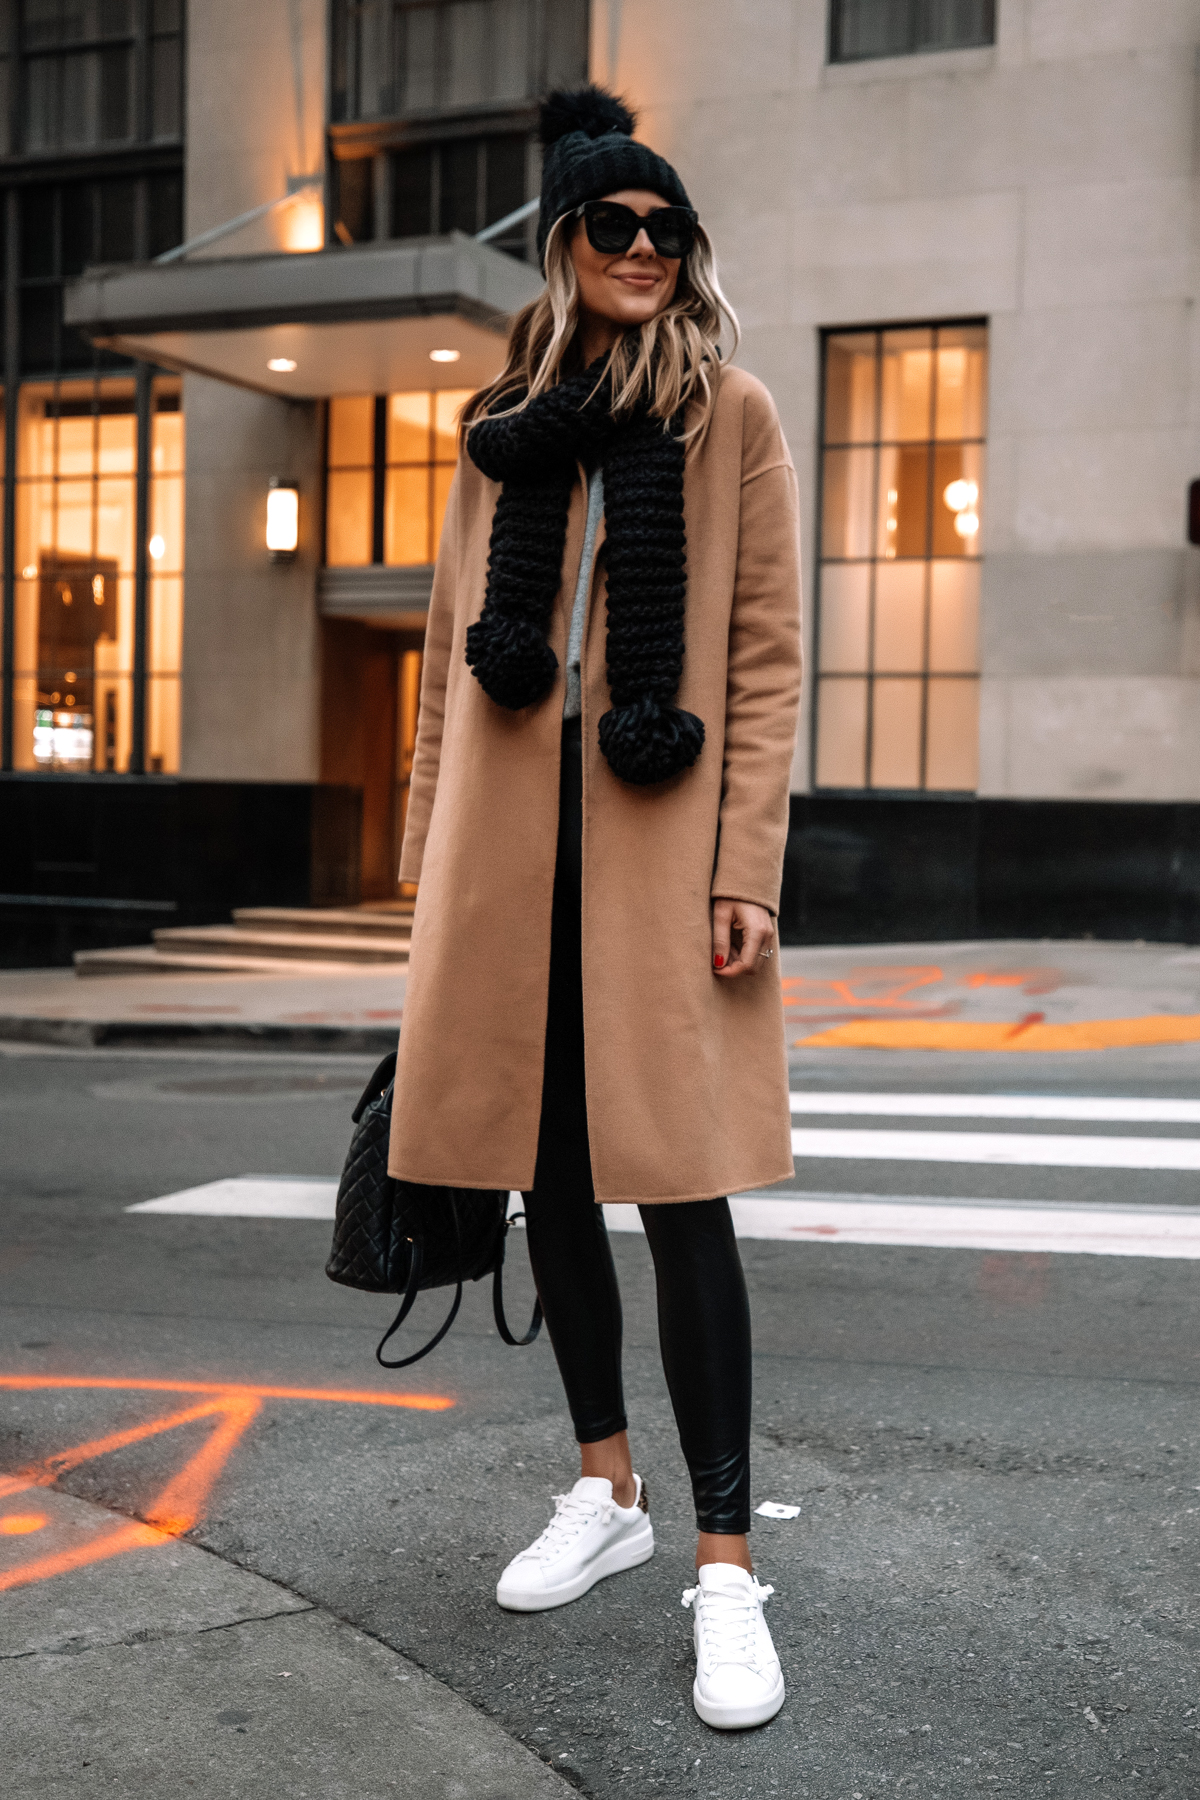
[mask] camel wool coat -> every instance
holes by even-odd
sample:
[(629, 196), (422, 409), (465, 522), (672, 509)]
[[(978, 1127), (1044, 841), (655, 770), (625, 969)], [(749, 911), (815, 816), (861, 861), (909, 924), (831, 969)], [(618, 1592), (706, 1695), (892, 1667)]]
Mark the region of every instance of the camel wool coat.
[[(716, 979), (711, 966), (711, 900), (724, 896), (778, 909), (801, 674), (799, 529), (796, 477), (771, 397), (755, 378), (731, 368), (721, 373), (709, 431), (687, 458), (684, 481), (687, 575), (684, 663), (677, 703), (703, 720), (706, 742), (694, 767), (658, 787), (634, 787), (613, 776), (598, 746), (597, 720), (609, 708), (603, 530), (595, 551), (582, 659), (583, 821), (582, 969), (590, 1156), (597, 1202), (694, 1201), (775, 1182), (792, 1175), (789, 1096), (778, 955), (735, 980)], [(492, 515), (500, 488), (462, 455), (450, 495), (432, 593), (400, 880), (419, 883), (395, 1087), (389, 1167), (392, 1175), (427, 1185), (530, 1190), (534, 1180), (543, 1078), (567, 637), (585, 533), (586, 485), (582, 467), (570, 507), (561, 584), (548, 636), (560, 664), (556, 686), (541, 703), (514, 713), (490, 701), (465, 661), (465, 632), (483, 610)]]

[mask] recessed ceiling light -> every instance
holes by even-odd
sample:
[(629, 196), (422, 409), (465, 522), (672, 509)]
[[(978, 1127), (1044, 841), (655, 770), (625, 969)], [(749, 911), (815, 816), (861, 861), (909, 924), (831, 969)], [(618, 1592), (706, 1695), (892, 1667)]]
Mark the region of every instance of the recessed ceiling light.
[(444, 348), (430, 350), (429, 355), (430, 359), (436, 363), (453, 363), (460, 360), (461, 353), (458, 349)]
[(268, 360), (267, 366), (270, 371), (276, 373), (290, 373), (296, 371), (297, 365), (296, 360), (285, 357), (276, 357)]

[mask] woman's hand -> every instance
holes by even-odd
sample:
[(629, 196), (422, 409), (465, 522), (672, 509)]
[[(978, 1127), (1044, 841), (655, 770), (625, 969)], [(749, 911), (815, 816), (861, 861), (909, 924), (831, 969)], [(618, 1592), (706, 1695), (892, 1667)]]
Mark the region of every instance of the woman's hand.
[[(761, 953), (772, 950), (775, 932), (774, 918), (766, 909), (756, 904), (739, 900), (719, 899), (713, 903), (713, 922), (712, 951), (714, 973), (723, 978), (735, 977), (754, 972)], [(740, 934), (740, 946), (731, 954), (731, 937), (734, 932)]]

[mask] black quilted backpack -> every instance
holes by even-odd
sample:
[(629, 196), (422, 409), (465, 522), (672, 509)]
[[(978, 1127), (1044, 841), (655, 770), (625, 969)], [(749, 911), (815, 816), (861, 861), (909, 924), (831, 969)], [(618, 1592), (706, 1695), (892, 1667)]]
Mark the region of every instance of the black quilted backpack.
[[(386, 1368), (405, 1368), (428, 1354), (448, 1332), (460, 1306), (464, 1282), (493, 1274), (493, 1307), (497, 1327), (506, 1344), (523, 1346), (535, 1340), (543, 1320), (540, 1300), (535, 1306), (529, 1330), (519, 1340), (510, 1332), (503, 1310), (502, 1273), (507, 1231), (513, 1220), (506, 1218), (508, 1195), (506, 1191), (430, 1187), (391, 1178), (387, 1169), (396, 1052), (392, 1052), (376, 1068), (352, 1114), (355, 1127), (339, 1187), (332, 1248), (325, 1272), (334, 1281), (369, 1292), (403, 1294), (402, 1305), (376, 1349), (377, 1360)], [(440, 1329), (418, 1352), (397, 1360), (386, 1360), (382, 1350), (410, 1312), (420, 1290), (457, 1284), (454, 1300)]]

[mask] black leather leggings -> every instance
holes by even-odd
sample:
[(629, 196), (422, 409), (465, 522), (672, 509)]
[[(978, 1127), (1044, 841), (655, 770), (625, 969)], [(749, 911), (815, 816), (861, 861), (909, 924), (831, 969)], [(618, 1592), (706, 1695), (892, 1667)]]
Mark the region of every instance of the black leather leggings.
[[(565, 724), (542, 1112), (533, 1192), (525, 1196), (528, 1244), (533, 1272), (579, 1442), (598, 1442), (626, 1428), (621, 1372), (622, 1304), (602, 1209), (595, 1202), (587, 1134), (581, 970), (582, 763), (578, 720)], [(748, 1299), (727, 1198), (639, 1207), (654, 1261), (661, 1354), (684, 1455), (690, 1472), (699, 1530), (718, 1533), (749, 1531), (749, 1440), (751, 1397), (751, 1349)]]

